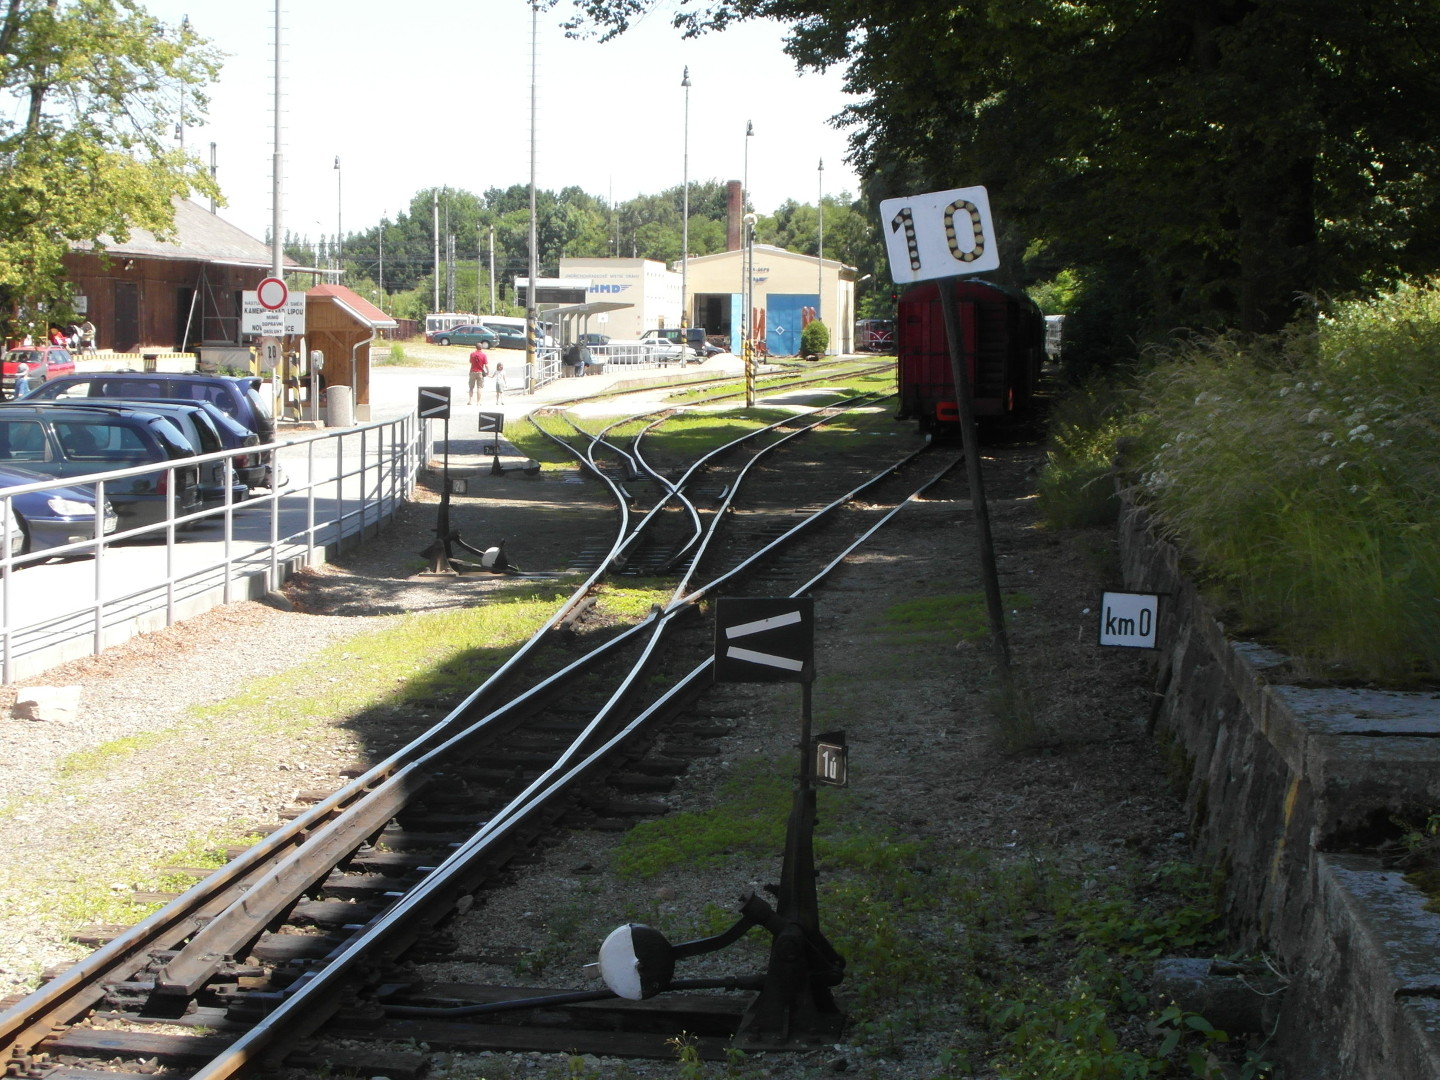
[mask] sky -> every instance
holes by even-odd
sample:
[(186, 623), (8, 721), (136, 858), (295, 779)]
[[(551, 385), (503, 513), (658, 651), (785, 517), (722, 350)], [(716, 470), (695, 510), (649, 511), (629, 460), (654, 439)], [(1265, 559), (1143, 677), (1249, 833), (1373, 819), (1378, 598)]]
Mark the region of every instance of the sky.
[[(309, 238), (362, 231), (408, 207), (413, 194), (435, 185), (475, 191), (530, 183), (531, 8), (525, 0), (417, 0), (410, 5), (374, 0), (282, 0), (283, 230)], [(840, 72), (799, 74), (782, 49), (784, 28), (774, 23), (743, 24), (697, 41), (684, 41), (660, 10), (611, 43), (568, 40), (559, 26), (568, 6), (539, 15), (535, 67), (535, 181), (540, 190), (577, 186), (602, 199), (620, 202), (690, 182), (745, 180), (755, 209), (769, 214), (788, 198), (803, 203), (858, 190), (858, 180), (844, 160), (847, 136), (827, 121), (854, 99), (842, 93)], [(203, 125), (185, 127), (184, 145), (208, 164), (214, 141), (218, 176), (227, 204), (219, 215), (258, 238), (267, 236), (272, 214), (274, 7), (270, 0), (141, 0), (146, 10), (172, 26), (188, 15), (195, 30), (228, 54)], [(691, 83), (688, 94), (681, 84), (687, 66)]]

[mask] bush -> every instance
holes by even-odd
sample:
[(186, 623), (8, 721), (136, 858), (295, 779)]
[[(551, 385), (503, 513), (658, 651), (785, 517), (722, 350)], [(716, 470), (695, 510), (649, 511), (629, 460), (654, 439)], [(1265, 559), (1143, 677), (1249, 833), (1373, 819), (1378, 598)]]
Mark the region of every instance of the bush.
[(1112, 468), (1118, 441), (1124, 430), (1125, 416), (1120, 393), (1107, 381), (1096, 380), (1068, 393), (1057, 402), (1050, 415), (1045, 465), (1038, 478), (1037, 490), (1046, 523), (1053, 528), (1073, 528), (1113, 524), (1117, 518), (1119, 505)]
[(824, 323), (816, 319), (806, 324), (802, 329), (801, 338), (801, 354), (808, 356), (824, 356), (828, 348), (830, 337), (828, 329)]
[(1440, 290), (1407, 287), (1370, 304), (1349, 304), (1320, 322), (1317, 335), (1262, 342), (1223, 337), (1191, 344), (1151, 371), (1140, 388), (1143, 429), (1140, 482), (1161, 526), (1179, 542), (1247, 625), (1293, 654), (1320, 662), (1329, 673), (1405, 684), (1440, 677), (1440, 458), (1433, 446), (1440, 425)]

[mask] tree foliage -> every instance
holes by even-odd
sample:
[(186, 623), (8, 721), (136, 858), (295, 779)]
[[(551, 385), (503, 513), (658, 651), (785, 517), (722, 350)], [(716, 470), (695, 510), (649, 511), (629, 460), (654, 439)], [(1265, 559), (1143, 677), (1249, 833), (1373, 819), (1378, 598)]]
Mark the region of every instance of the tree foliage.
[[(738, 19), (772, 18), (792, 27), (787, 49), (802, 67), (844, 66), (848, 89), (864, 97), (842, 116), (852, 133), (853, 158), (869, 199), (983, 183), (1002, 222), (1001, 246), (1013, 276), (1025, 277), (1023, 251), (1039, 251), (1051, 267), (1069, 267), (1105, 307), (1095, 331), (1113, 343), (1182, 326), (1274, 331), (1320, 302), (1373, 290), (1394, 279), (1434, 270), (1440, 253), (1440, 114), (1429, 107), (1440, 89), (1440, 6), (1415, 0), (1194, 0), (964, 0), (921, 6), (906, 0), (720, 0), (679, 8), (673, 22), (688, 35), (720, 28)], [(656, 6), (652, 0), (574, 0), (573, 30), (613, 35)]]
[[(529, 188), (519, 184), (478, 194), (456, 189), (428, 189), (415, 193), (406, 211), (369, 229), (346, 235), (343, 245), (346, 281), (365, 279), (382, 283), (387, 295), (407, 294), (407, 301), (420, 315), (433, 308), (437, 275), (441, 309), (453, 305), (459, 309), (488, 308), (491, 234), (493, 230), (497, 307), (503, 307), (513, 295), (513, 279), (528, 274)], [(691, 257), (726, 250), (728, 205), (725, 185), (714, 180), (690, 184), (688, 238), (684, 231), (685, 192), (680, 184), (654, 195), (642, 195), (613, 206), (573, 185), (558, 192), (536, 191), (538, 275), (553, 277), (563, 256), (642, 258), (673, 264), (679, 261), (687, 238)], [(884, 252), (874, 227), (848, 195), (824, 200), (824, 254), (870, 275)], [(756, 230), (758, 240), (808, 254), (816, 253), (820, 220), (815, 206), (788, 201), (772, 215), (760, 215)], [(288, 237), (286, 252), (307, 265), (325, 265), (337, 246), (333, 238)], [(437, 232), (440, 239), (438, 266), (435, 252)], [(383, 283), (380, 267), (383, 235)]]
[(216, 53), (186, 26), (167, 28), (132, 0), (6, 0), (0, 18), (0, 84), (13, 106), (0, 120), (0, 290), (13, 321), (17, 313), (66, 304), (61, 257), (77, 243), (127, 239), (132, 228), (143, 227), (163, 237), (173, 226), (173, 199), (193, 189), (214, 195), (214, 185), (200, 162), (181, 153), (172, 139), (173, 126), (185, 116), (199, 115), (207, 104), (202, 90), (218, 71)]

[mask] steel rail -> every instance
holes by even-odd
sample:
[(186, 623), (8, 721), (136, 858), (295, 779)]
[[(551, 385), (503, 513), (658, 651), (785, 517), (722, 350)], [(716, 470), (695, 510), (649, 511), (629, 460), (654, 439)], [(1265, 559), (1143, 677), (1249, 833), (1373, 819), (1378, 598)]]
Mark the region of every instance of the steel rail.
[[(497, 814), (394, 905), (324, 959), (324, 966), (308, 974), (283, 992), (281, 1005), (194, 1075), (190, 1080), (223, 1080), (240, 1075), (246, 1065), (262, 1062), (271, 1049), (285, 1050), (289, 1042), (311, 1033), (337, 1008), (350, 974), (361, 973), (398, 938), (410, 934), (409, 921), (435, 906), (454, 907), (455, 879), (591, 772), (657, 717), (663, 716), (678, 703), (699, 695), (713, 678), (712, 662), (707, 659), (692, 669), (619, 730), (579, 760), (558, 762)], [(850, 544), (794, 594), (813, 588), (899, 512), (964, 459), (959, 457), (923, 484)], [(852, 490), (852, 496), (893, 475), (899, 462)], [(739, 566), (681, 603), (689, 604), (736, 573)], [(806, 520), (818, 520), (849, 499), (841, 497)], [(906, 457), (911, 461), (924, 450)]]
[[(179, 898), (135, 928), (113, 941), (59, 980), (54, 980), (31, 995), (1, 1017), (0, 1030), (12, 1048), (21, 1038), (22, 1032), (34, 1034), (45, 1020), (54, 1022), (59, 1010), (67, 1007), (62, 999), (71, 1001), (72, 1014), (88, 1006), (99, 994), (93, 989), (72, 995), (59, 992), (82, 983), (87, 970), (97, 969), (110, 958), (127, 954), (137, 958), (132, 970), (142, 965), (145, 951), (156, 947), (155, 938), (143, 939), (142, 930), (147, 927), (164, 925), (179, 928), (171, 932), (171, 939), (184, 937), (193, 930), (194, 922), (186, 922), (207, 901), (213, 910), (218, 896), (242, 887), (248, 888), (248, 905), (231, 905), (237, 913), (227, 920), (214, 917), (209, 921), (232, 925), (228, 938), (223, 938), (219, 930), (199, 940), (200, 946), (190, 950), (189, 957), (209, 954), (206, 962), (214, 971), (223, 957), (254, 937), (267, 920), (259, 916), (262, 909), (274, 915), (273, 907), (267, 908), (258, 902), (263, 894), (273, 897), (274, 889), (268, 881), (289, 874), (289, 889), (301, 891), (318, 877), (312, 866), (307, 870), (302, 860), (292, 852), (284, 873), (272, 871), (267, 877), (266, 889), (249, 888), (256, 866), (271, 855), (292, 846), (311, 834), (324, 835), (334, 845), (352, 850), (383, 823), (379, 809), (366, 812), (348, 806), (372, 787), (387, 788), (391, 792), (402, 789), (414, 770), (392, 779), (392, 775), (405, 767), (404, 763), (416, 753), (426, 751), (423, 756), (433, 760), (446, 755), (454, 748), (473, 738), (485, 727), (532, 696), (542, 694), (572, 676), (587, 664), (596, 662), (609, 648), (616, 648), (636, 633), (643, 632), (646, 624), (642, 623), (600, 649), (576, 661), (512, 703), (460, 732), (441, 739), (469, 707), (481, 697), (486, 687), (492, 684), (498, 672), (472, 694), (446, 718), (403, 750), (379, 765), (297, 819), (292, 825), (269, 838), (202, 882), (183, 897)], [(182, 984), (188, 989), (195, 981), (193, 968), (186, 975), (183, 962), (171, 961), (176, 964), (175, 970), (167, 970), (164, 981), (166, 988), (179, 989)], [(830, 506), (835, 507), (868, 487), (868, 482)], [(229, 949), (210, 948), (222, 939), (234, 944)], [(607, 705), (607, 711), (617, 707), (620, 696), (618, 691)], [(705, 591), (701, 590), (685, 601), (685, 605), (693, 604)], [(653, 634), (646, 652), (652, 652), (659, 644)], [(86, 992), (89, 997), (82, 1005), (72, 1005)], [(17, 1020), (23, 1024), (22, 1029), (14, 1026)], [(595, 729), (593, 724), (586, 734), (592, 734)], [(282, 899), (287, 889), (280, 889)], [(576, 751), (572, 750), (568, 756), (573, 757)], [(242, 929), (232, 929), (237, 923)], [(671, 607), (676, 608), (681, 605), (672, 603)], [(719, 580), (706, 588), (718, 585)], [(754, 562), (752, 557), (744, 565)], [(642, 663), (635, 670), (644, 669)]]

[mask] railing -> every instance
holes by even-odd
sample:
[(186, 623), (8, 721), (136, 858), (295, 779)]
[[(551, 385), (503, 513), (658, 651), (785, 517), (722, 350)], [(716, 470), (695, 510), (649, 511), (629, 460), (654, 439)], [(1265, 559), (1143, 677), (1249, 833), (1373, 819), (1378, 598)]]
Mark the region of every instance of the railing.
[(257, 452), (254, 447), (66, 479), (0, 489), (0, 527), (11, 519), (14, 501), (26, 493), (65, 487), (89, 489), (102, 507), (108, 490), (132, 477), (167, 473), (166, 515), (156, 524), (89, 538), (21, 556), (0, 551), (0, 680), (7, 684), (67, 660), (90, 653), (221, 604), (266, 595), (299, 567), (317, 564), (348, 542), (358, 542), (387, 522), (412, 491), (423, 460), (418, 424), (413, 414), (397, 420), (298, 436), (264, 449), (275, 453), (276, 489), (236, 503), (227, 484), (222, 504), (190, 514), (175, 513), (175, 472)]
[(560, 350), (554, 346), (537, 346), (533, 369), (534, 373), (532, 383), (532, 389), (538, 388), (556, 380), (564, 375), (564, 370), (560, 360)]

